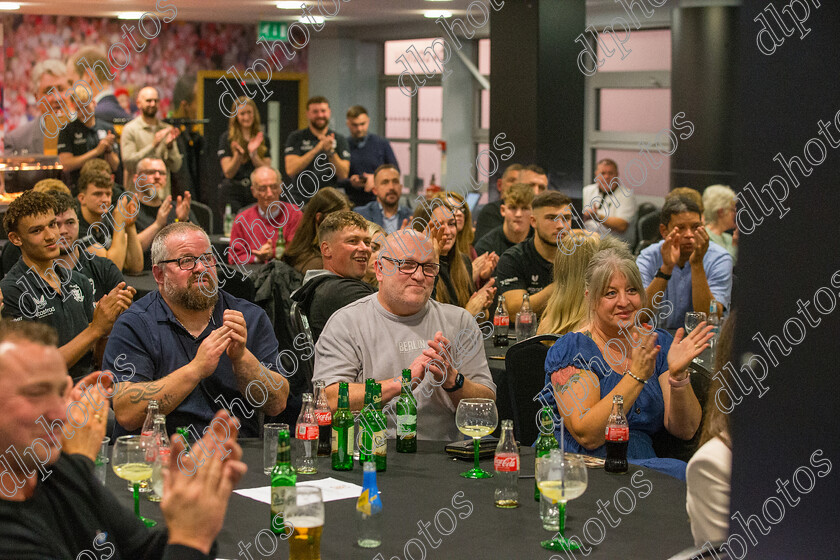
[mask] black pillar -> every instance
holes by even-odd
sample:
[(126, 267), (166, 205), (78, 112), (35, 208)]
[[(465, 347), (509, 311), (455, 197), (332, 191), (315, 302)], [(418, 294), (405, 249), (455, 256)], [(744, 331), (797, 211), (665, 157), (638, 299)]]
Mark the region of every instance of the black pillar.
[(735, 89), (737, 81), (737, 58), (738, 8), (729, 6), (690, 8), (674, 7), (672, 11), (672, 61), (671, 84), (672, 113), (683, 112), (695, 125), (695, 132), (690, 142), (681, 143), (671, 158), (671, 188), (692, 187), (702, 191), (706, 186), (714, 184), (730, 184), (733, 179), (733, 137)]
[[(513, 159), (502, 163), (502, 169), (509, 163), (536, 164), (546, 169), (554, 188), (578, 192), (582, 184), (584, 111), (584, 77), (577, 65), (577, 57), (582, 47), (574, 41), (585, 29), (585, 0), (527, 0), (505, 3), (504, 7), (491, 15), (491, 73), (490, 140), (503, 132), (516, 149)], [(490, 196), (494, 200), (499, 195), (491, 183)]]

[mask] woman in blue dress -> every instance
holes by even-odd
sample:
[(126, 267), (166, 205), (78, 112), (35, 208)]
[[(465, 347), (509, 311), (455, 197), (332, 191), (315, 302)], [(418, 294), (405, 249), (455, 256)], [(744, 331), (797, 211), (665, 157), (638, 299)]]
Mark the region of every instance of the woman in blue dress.
[[(640, 274), (635, 262), (623, 252), (610, 248), (594, 255), (586, 270), (586, 297), (589, 307), (589, 322), (577, 331), (564, 335), (551, 347), (545, 362), (546, 384), (550, 384), (558, 412), (564, 418), (566, 451), (605, 457), (605, 433), (614, 395), (622, 394), (630, 431), (628, 458), (635, 459), (655, 458), (651, 436), (663, 427), (676, 437), (687, 440), (692, 438), (700, 424), (702, 414), (700, 405), (691, 387), (687, 365), (708, 346), (712, 327), (703, 323), (686, 337), (680, 328), (674, 337), (665, 331), (647, 326), (637, 314), (644, 311), (646, 297)], [(662, 309), (660, 320), (668, 309)]]

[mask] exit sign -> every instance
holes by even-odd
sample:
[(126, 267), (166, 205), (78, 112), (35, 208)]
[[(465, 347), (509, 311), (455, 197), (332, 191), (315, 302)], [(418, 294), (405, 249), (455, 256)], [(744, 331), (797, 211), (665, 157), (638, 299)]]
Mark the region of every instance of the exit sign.
[(268, 41), (288, 41), (288, 24), (284, 22), (268, 21), (261, 21), (258, 25), (258, 39), (262, 38)]

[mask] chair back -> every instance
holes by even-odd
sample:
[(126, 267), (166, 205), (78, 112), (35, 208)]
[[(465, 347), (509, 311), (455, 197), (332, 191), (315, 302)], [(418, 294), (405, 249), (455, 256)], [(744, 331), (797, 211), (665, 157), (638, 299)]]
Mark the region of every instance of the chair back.
[(221, 262), (217, 262), (217, 269), (220, 280), (224, 280), (224, 284), (219, 286), (233, 296), (250, 302), (254, 302), (256, 293), (255, 285), (251, 276), (245, 276), (238, 269)]
[(637, 225), (637, 238), (636, 253), (640, 252), (642, 248), (646, 247), (660, 238), (659, 229), (659, 212), (653, 212), (639, 218)]
[(545, 334), (529, 338), (510, 347), (505, 356), (505, 381), (512, 403), (515, 437), (522, 445), (530, 445), (540, 436), (536, 421), (537, 414), (542, 405), (535, 398), (545, 385), (545, 361), (549, 348), (560, 336), (555, 334)]
[[(290, 318), (295, 330), (294, 336), (296, 337), (302, 333), (306, 338), (306, 342), (313, 349), (315, 345), (308, 318), (298, 301), (292, 300), (290, 310)], [(303, 355), (299, 355), (300, 362), (298, 370), (294, 375), (303, 375), (305, 380), (305, 388), (302, 392), (312, 392), (313, 388), (312, 383), (312, 377), (314, 373), (314, 352), (308, 359), (304, 359)]]
[(214, 234), (213, 227), (214, 224), (213, 219), (213, 211), (209, 206), (200, 202), (193, 200), (190, 205), (191, 212), (193, 212), (198, 223), (208, 234)]

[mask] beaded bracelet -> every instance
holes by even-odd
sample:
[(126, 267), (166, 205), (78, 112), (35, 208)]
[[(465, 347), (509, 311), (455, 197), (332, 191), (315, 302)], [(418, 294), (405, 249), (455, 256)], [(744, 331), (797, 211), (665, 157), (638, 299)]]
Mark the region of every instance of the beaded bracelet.
[(647, 380), (644, 380), (635, 375), (629, 370), (629, 369), (625, 371), (625, 374), (630, 376), (634, 379), (643, 384), (647, 384)]

